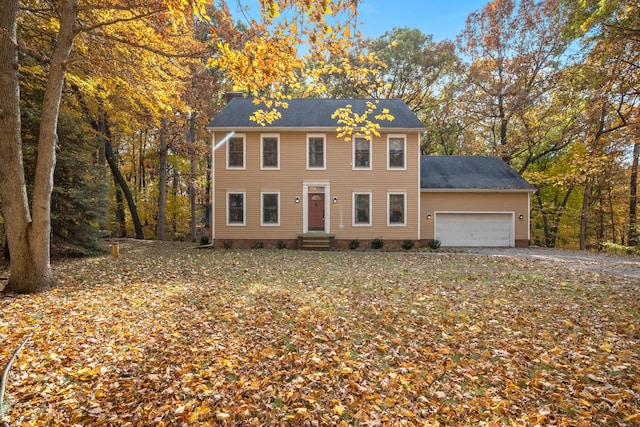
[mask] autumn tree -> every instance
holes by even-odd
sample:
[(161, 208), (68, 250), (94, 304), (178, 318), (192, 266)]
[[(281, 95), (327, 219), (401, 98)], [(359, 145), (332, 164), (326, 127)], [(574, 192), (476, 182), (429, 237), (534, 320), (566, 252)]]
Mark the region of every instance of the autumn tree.
[[(0, 103), (0, 148), (4, 155), (0, 157), (0, 196), (2, 200), (6, 231), (11, 257), (11, 274), (5, 291), (26, 293), (44, 290), (56, 283), (50, 267), (51, 197), (53, 189), (53, 176), (56, 163), (57, 128), (61, 100), (69, 59), (76, 37), (96, 29), (117, 23), (138, 21), (147, 18), (155, 18), (149, 25), (160, 33), (168, 34), (172, 26), (167, 24), (171, 16), (176, 27), (187, 21), (186, 16), (192, 13), (194, 5), (189, 2), (169, 1), (147, 2), (143, 5), (125, 1), (104, 6), (80, 3), (74, 0), (63, 0), (52, 8), (45, 4), (41, 5), (39, 13), (46, 13), (56, 31), (55, 44), (48, 53), (49, 65), (42, 105), (36, 162), (32, 195), (28, 196), (23, 162), (20, 111), (19, 68), (19, 43), (17, 32), (20, 3), (16, 0), (1, 0), (0, 7), (3, 11), (0, 20), (0, 90), (3, 94)], [(161, 14), (167, 19), (159, 19)]]
[[(625, 129), (618, 133), (622, 148), (631, 159), (629, 175), (628, 226), (627, 242), (631, 245), (639, 245), (639, 229), (637, 216), (638, 156), (640, 149), (640, 75), (640, 16), (636, 3), (632, 0), (614, 0), (603, 2), (589, 0), (578, 3), (565, 1), (570, 17), (566, 32), (570, 37), (581, 40), (588, 53), (588, 65), (594, 69), (592, 81), (593, 95), (598, 102), (594, 103), (597, 114), (592, 114), (595, 132), (591, 134), (592, 144), (597, 144), (603, 136)], [(589, 213), (589, 195), (590, 185), (585, 184), (584, 191), (580, 240), (582, 248), (586, 245), (586, 236)]]
[(550, 136), (547, 130), (563, 126), (564, 118), (556, 116), (557, 110), (549, 103), (553, 101), (553, 93), (559, 89), (560, 76), (567, 44), (562, 36), (564, 17), (556, 0), (534, 1), (493, 0), (481, 10), (473, 13), (468, 17), (465, 29), (458, 37), (457, 44), (461, 56), (469, 61), (466, 76), (468, 88), (462, 99), (468, 121), (473, 125), (475, 137), (484, 142), (486, 152), (500, 156), (522, 173), (535, 159), (560, 149), (567, 143), (560, 131)]

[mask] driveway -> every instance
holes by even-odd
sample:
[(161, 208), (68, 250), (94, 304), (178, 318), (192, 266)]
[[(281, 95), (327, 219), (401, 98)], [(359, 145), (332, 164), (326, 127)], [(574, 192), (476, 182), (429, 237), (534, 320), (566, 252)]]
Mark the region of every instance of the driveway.
[(534, 247), (528, 248), (459, 248), (462, 253), (479, 254), (488, 256), (503, 257), (537, 260), (542, 264), (563, 265), (570, 269), (592, 272), (607, 276), (622, 278), (640, 283), (640, 256), (634, 255), (622, 255), (594, 252), (565, 250)]

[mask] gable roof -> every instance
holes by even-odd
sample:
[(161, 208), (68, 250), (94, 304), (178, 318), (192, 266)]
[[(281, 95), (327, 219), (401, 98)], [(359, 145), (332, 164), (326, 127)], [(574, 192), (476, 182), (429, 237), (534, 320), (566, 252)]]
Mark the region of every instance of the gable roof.
[(362, 114), (365, 110), (367, 101), (377, 102), (376, 114), (386, 108), (394, 116), (394, 120), (378, 122), (382, 128), (387, 130), (396, 129), (410, 129), (421, 130), (425, 128), (412, 110), (400, 99), (367, 100), (361, 99), (297, 99), (287, 100), (288, 108), (280, 108), (281, 118), (266, 127), (261, 126), (248, 118), (258, 109), (265, 109), (264, 104), (255, 105), (251, 98), (233, 98), (206, 127), (212, 130), (249, 130), (283, 128), (288, 129), (327, 129), (335, 130), (338, 126), (337, 120), (330, 117), (339, 108), (351, 105), (354, 113)]
[(505, 162), (498, 157), (476, 156), (421, 156), (420, 169), (420, 179), (421, 189), (446, 190), (492, 190), (535, 191), (535, 187), (529, 183), (523, 178)]

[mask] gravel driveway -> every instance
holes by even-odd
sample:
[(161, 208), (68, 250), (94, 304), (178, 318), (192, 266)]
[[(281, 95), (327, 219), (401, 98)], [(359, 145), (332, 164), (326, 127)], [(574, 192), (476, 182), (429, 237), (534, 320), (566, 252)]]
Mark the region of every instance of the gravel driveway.
[(623, 278), (640, 283), (640, 256), (635, 255), (620, 255), (594, 252), (565, 250), (534, 247), (528, 248), (459, 248), (462, 253), (480, 254), (488, 256), (517, 258), (537, 260), (544, 264), (551, 264), (555, 266), (563, 263), (568, 269), (587, 271), (597, 273), (602, 275)]

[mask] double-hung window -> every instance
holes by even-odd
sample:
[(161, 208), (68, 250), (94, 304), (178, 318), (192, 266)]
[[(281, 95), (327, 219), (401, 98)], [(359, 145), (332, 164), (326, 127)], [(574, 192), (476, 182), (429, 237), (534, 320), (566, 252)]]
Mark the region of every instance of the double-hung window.
[(262, 192), (261, 208), (262, 214), (261, 221), (261, 225), (266, 226), (275, 226), (279, 225), (279, 216), (280, 206), (279, 201), (280, 197), (278, 192)]
[(363, 137), (355, 137), (353, 141), (353, 169), (371, 169), (371, 141)]
[(406, 137), (402, 135), (390, 135), (388, 138), (388, 169), (406, 169)]
[(261, 169), (279, 169), (279, 136), (276, 134), (262, 134), (261, 137)]
[(326, 160), (325, 137), (324, 135), (314, 135), (307, 135), (307, 169), (326, 169)]
[(244, 135), (237, 135), (229, 139), (227, 143), (227, 169), (245, 169), (245, 139)]
[(402, 226), (406, 225), (406, 193), (388, 193), (388, 225), (393, 226)]
[(371, 192), (365, 193), (353, 193), (353, 205), (354, 209), (353, 216), (353, 226), (371, 226)]
[(245, 225), (245, 204), (246, 194), (243, 192), (233, 192), (229, 191), (231, 192), (227, 192), (227, 225), (240, 226)]

